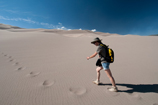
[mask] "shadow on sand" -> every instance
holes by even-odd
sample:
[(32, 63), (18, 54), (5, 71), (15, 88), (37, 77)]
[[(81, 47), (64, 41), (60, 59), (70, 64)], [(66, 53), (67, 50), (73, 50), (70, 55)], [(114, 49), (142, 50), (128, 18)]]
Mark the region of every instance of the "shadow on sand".
[[(118, 86), (124, 86), (131, 89), (126, 90), (120, 90), (117, 92), (122, 92), (133, 93), (134, 92), (147, 93), (149, 92), (158, 93), (158, 84), (115, 84)], [(101, 86), (104, 85), (104, 86), (107, 85), (112, 85), (110, 84), (102, 84), (104, 83), (100, 84)]]

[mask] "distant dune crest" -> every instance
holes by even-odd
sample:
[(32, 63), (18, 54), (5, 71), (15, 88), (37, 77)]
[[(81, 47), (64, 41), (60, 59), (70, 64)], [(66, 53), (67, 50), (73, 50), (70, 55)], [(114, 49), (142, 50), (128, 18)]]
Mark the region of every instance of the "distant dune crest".
[[(94, 34), (104, 36), (114, 35), (118, 35), (119, 34), (114, 34), (99, 32), (95, 32), (91, 30), (84, 30), (78, 29), (70, 30), (66, 30), (52, 29), (28, 29), (22, 28), (15, 26), (14, 26), (3, 24), (0, 23), (0, 30), (5, 30), (13, 32), (30, 32), (37, 31), (50, 33), (54, 33), (61, 34), (65, 36), (72, 37), (76, 37), (76, 35), (79, 36), (81, 36), (87, 34)], [(75, 36), (71, 36), (75, 34), (76, 34)]]
[[(80, 29), (68, 30), (54, 29), (39, 29), (41, 28), (37, 29), (28, 29), (22, 28), (15, 26), (8, 25), (0, 23), (0, 30), (5, 30), (13, 32), (32, 32), (36, 31), (40, 32), (38, 31), (42, 32), (53, 33), (59, 34), (70, 37), (78, 37), (82, 36), (86, 34), (90, 34), (94, 35), (95, 33), (95, 35), (104, 36), (123, 36), (115, 33), (110, 33), (98, 32), (97, 33), (95, 29), (93, 30), (84, 30)], [(128, 36), (131, 36), (129, 33)]]
[(14, 26), (3, 24), (0, 23), (0, 29), (22, 29), (22, 28), (15, 26)]

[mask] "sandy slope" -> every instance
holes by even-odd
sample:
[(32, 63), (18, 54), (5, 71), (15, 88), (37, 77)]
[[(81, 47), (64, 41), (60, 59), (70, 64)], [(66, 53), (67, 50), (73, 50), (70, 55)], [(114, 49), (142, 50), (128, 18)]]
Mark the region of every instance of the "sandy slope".
[[(21, 31), (11, 29), (13, 30), (0, 30), (0, 82), (1, 86), (0, 91), (0, 105), (101, 105), (105, 104), (110, 105), (158, 105), (158, 82), (157, 84), (158, 76), (158, 67), (157, 63), (158, 61), (157, 57), (158, 49), (158, 37), (154, 36), (133, 36), (109, 35), (98, 35), (101, 33), (92, 33), (88, 31), (79, 31), (75, 30), (67, 32), (65, 31), (52, 30), (48, 32), (48, 30), (39, 29), (32, 31), (25, 29), (19, 30)], [(96, 37), (100, 37), (105, 44), (109, 45), (115, 52), (115, 62), (111, 65), (111, 69), (117, 83), (119, 90), (117, 93), (113, 92), (109, 92), (106, 88), (110, 86), (109, 80), (102, 70), (101, 79), (102, 85), (98, 86), (91, 82), (96, 79), (95, 64), (97, 57), (90, 60), (86, 60), (86, 57), (94, 53), (97, 48), (89, 43)]]
[(22, 29), (20, 27), (14, 26), (3, 24), (0, 23), (0, 29)]

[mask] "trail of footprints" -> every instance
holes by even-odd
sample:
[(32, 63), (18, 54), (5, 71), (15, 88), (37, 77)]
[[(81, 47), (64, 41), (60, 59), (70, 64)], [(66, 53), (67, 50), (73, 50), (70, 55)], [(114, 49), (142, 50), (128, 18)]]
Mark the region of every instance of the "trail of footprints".
[[(16, 71), (21, 71), (26, 69), (26, 67), (21, 66), (21, 64), (15, 59), (11, 56), (4, 53), (0, 53), (3, 54), (1, 55), (7, 58), (9, 63), (10, 61), (14, 67), (15, 65), (17, 67)], [(48, 87), (52, 86), (55, 82), (56, 81), (51, 81), (45, 80), (44, 82), (43, 80), (42, 86), (47, 87)], [(39, 72), (35, 72), (34, 71), (30, 72), (27, 76), (31, 77), (35, 77), (39, 75), (41, 73)]]
[[(83, 95), (87, 93), (87, 89), (84, 87), (71, 87), (68, 89), (69, 93), (79, 96)], [(17, 71), (21, 71), (26, 69), (26, 67), (21, 66), (19, 62), (16, 62), (18, 61), (11, 56), (3, 53), (1, 53), (2, 55), (8, 59), (10, 59), (8, 61), (12, 63), (13, 66), (17, 66), (16, 72)], [(42, 82), (42, 86), (45, 87), (50, 87), (55, 84), (55, 81), (52, 81), (46, 80)], [(106, 90), (108, 89), (105, 90), (106, 94), (110, 94), (108, 95), (115, 97), (115, 96), (119, 96), (121, 94), (119, 92), (115, 93), (117, 92), (110, 92)], [(41, 73), (39, 72), (35, 72), (33, 71), (29, 73), (28, 76), (31, 77), (35, 77), (39, 75)], [(133, 98), (137, 100), (142, 100), (142, 97), (138, 94), (132, 94), (134, 95), (130, 95), (132, 96), (131, 99), (133, 99)], [(158, 103), (154, 103), (153, 105), (158, 105)]]
[[(68, 90), (70, 94), (73, 94), (78, 96), (85, 95), (83, 94), (87, 93), (87, 89), (84, 87), (70, 87)], [(8, 61), (12, 63), (12, 65), (17, 67), (16, 71), (21, 71), (26, 69), (26, 67), (22, 67), (18, 61), (11, 56), (3, 53), (1, 53), (2, 55), (8, 59), (10, 59)], [(44, 80), (41, 84), (42, 86), (46, 88), (46, 87), (50, 87), (55, 84), (55, 81)], [(34, 71), (30, 72), (27, 76), (31, 77), (35, 77), (39, 75), (41, 73), (39, 72), (35, 72)], [(112, 94), (115, 95), (117, 94)]]
[[(16, 66), (17, 67), (16, 71), (21, 71), (26, 69), (26, 67), (21, 66), (20, 62), (19, 62), (11, 56), (4, 53), (0, 53), (9, 60), (7, 61), (10, 62), (11, 62), (13, 66)], [(78, 95), (82, 95), (86, 93), (87, 91), (87, 89), (83, 87), (70, 87), (69, 90), (70, 93), (73, 94)], [(52, 81), (46, 80), (44, 81), (40, 84), (44, 87), (50, 87), (55, 84), (55, 81)], [(30, 72), (27, 76), (31, 77), (35, 77), (39, 75), (41, 73), (39, 72), (35, 72), (34, 71)]]
[[(69, 93), (70, 93), (78, 96), (83, 95), (86, 93), (87, 93), (87, 89), (84, 87), (71, 87), (68, 89)], [(20, 64), (20, 62), (19, 62), (11, 56), (3, 53), (1, 53), (2, 55), (8, 59), (9, 59), (9, 62), (11, 62), (13, 66), (17, 66), (16, 72), (17, 71), (21, 71), (26, 69), (26, 67), (22, 67)], [(50, 87), (55, 84), (55, 81), (52, 81), (46, 80), (44, 81), (40, 84), (44, 87)], [(28, 76), (31, 77), (35, 77), (39, 75), (41, 73), (39, 72), (35, 72), (33, 71), (29, 73)], [(117, 96), (121, 93), (112, 93), (106, 90), (106, 93), (113, 96)]]
[(9, 62), (14, 63), (11, 65), (17, 66), (17, 70), (16, 68), (17, 71), (23, 70), (27, 67), (19, 67), (20, 65), (20, 63), (16, 61), (13, 57), (3, 53), (1, 54), (8, 59), (9, 59)]

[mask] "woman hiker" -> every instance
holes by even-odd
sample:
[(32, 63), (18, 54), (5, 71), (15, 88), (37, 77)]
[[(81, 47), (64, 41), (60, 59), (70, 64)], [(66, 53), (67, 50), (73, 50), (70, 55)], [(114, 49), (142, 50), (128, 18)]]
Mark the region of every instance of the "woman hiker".
[(87, 57), (87, 61), (88, 60), (94, 57), (98, 54), (99, 54), (99, 58), (101, 61), (101, 65), (96, 68), (97, 74), (97, 79), (94, 81), (92, 82), (98, 85), (100, 84), (100, 72), (103, 68), (104, 69), (106, 73), (112, 84), (112, 87), (107, 89), (110, 91), (117, 92), (118, 90), (116, 86), (115, 81), (112, 75), (111, 71), (109, 67), (110, 63), (107, 62), (105, 58), (106, 52), (106, 48), (100, 45), (101, 44), (103, 43), (101, 41), (98, 37), (96, 38), (90, 43), (96, 45), (97, 47), (98, 45), (98, 47), (95, 53), (89, 57)]

